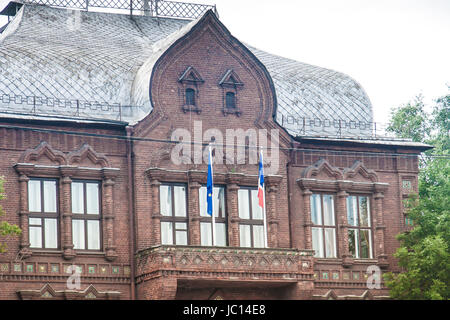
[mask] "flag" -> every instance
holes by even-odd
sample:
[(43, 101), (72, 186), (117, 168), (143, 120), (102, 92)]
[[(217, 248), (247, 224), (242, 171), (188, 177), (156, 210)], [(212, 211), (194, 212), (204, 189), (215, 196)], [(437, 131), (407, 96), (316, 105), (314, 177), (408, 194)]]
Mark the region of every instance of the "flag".
[(213, 178), (212, 165), (212, 161), (211, 148), (209, 148), (208, 172), (207, 179), (207, 214), (211, 216), (213, 216)]
[(263, 163), (263, 158), (262, 151), (261, 151), (259, 163), (259, 165), (258, 192), (259, 206), (262, 208), (264, 208), (264, 182)]
[(215, 246), (216, 244), (216, 239), (215, 241), (216, 236), (215, 229), (215, 218), (214, 209), (213, 202), (214, 204), (213, 195), (213, 188), (214, 190), (213, 181), (212, 156), (211, 147), (209, 147), (208, 173), (207, 178), (207, 214), (212, 217), (211, 224), (212, 222), (212, 245)]

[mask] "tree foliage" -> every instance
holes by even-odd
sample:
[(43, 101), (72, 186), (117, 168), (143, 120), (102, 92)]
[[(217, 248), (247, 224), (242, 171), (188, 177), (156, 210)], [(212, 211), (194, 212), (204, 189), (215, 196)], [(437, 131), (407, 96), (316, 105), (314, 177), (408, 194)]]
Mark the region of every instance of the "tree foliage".
[[(16, 225), (9, 224), (7, 221), (1, 221), (0, 224), (0, 253), (1, 253), (5, 252), (7, 248), (6, 243), (2, 242), (1, 239), (7, 236), (12, 235), (19, 235), (21, 232), (20, 228)], [(2, 200), (6, 199), (6, 196), (4, 191), (3, 184), (4, 181), (2, 177), (0, 177), (0, 200)], [(1, 205), (0, 206), (0, 216), (4, 216), (6, 214), (5, 213)]]
[(416, 99), (415, 103), (393, 110), (390, 130), (405, 138), (409, 137), (415, 141), (428, 143), (436, 147), (426, 152), (425, 159), (419, 174), (419, 194), (411, 196), (407, 201), (407, 214), (414, 222), (414, 227), (411, 231), (403, 233), (396, 237), (401, 241), (401, 246), (394, 255), (399, 261), (399, 265), (405, 271), (398, 274), (389, 273), (385, 274), (385, 282), (389, 289), (391, 297), (398, 299), (450, 299), (450, 162), (448, 157), (435, 157), (439, 155), (450, 155), (450, 141), (449, 137), (450, 123), (450, 94), (436, 100), (433, 110), (430, 114), (425, 113), (422, 98)]
[(405, 105), (391, 110), (391, 119), (388, 125), (387, 131), (395, 133), (400, 138), (408, 138), (414, 140), (412, 141), (420, 142), (424, 141), (430, 132), (431, 126), (428, 121), (428, 116), (425, 110), (425, 105), (423, 101), (423, 96), (420, 95), (415, 98), (413, 102), (410, 102)]

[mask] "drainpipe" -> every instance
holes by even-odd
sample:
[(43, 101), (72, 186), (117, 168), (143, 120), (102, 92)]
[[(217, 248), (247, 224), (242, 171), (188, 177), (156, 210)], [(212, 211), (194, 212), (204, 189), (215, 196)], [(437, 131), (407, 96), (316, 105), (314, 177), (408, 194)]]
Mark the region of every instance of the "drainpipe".
[(289, 225), (289, 237), (290, 247), (294, 249), (293, 245), (292, 230), (292, 226), (293, 220), (291, 204), (290, 181), (291, 180), (290, 173), (290, 169), (291, 159), (293, 155), (294, 151), (291, 150), (289, 153), (289, 159), (286, 164), (287, 184), (288, 207), (288, 213), (289, 221), (288, 219)]
[(135, 284), (135, 246), (136, 248), (135, 239), (135, 223), (134, 208), (133, 193), (134, 189), (133, 178), (133, 166), (132, 157), (133, 145), (131, 139), (133, 132), (133, 128), (129, 126), (126, 127), (127, 141), (127, 146), (126, 151), (127, 151), (128, 183), (128, 201), (129, 207), (128, 211), (129, 217), (129, 240), (130, 262), (130, 299), (135, 300), (136, 299)]

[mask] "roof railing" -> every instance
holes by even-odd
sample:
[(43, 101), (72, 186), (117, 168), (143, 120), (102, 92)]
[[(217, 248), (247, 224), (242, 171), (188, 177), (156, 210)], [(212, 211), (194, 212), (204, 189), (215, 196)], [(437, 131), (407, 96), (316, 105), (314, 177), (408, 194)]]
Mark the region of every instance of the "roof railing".
[[(99, 101), (90, 101), (73, 98), (71, 99), (10, 93), (0, 91), (0, 117), (14, 116), (15, 117), (20, 116), (24, 117), (33, 116), (56, 118), (93, 120), (102, 121), (127, 121), (132, 118), (137, 114), (148, 113), (149, 109), (143, 106), (123, 105), (119, 103)], [(286, 129), (293, 135), (299, 137), (322, 137), (342, 139), (347, 138), (352, 138), (382, 140), (384, 139), (395, 140), (395, 135), (387, 131), (387, 125), (382, 123), (376, 122), (366, 119), (337, 119), (300, 116), (293, 114), (283, 114), (276, 119), (279, 124)]]
[(206, 11), (211, 10), (218, 16), (216, 5), (209, 5), (194, 3), (174, 1), (156, 0), (14, 0), (13, 3), (23, 3), (47, 5), (52, 7), (63, 8), (76, 9), (88, 11), (107, 11), (111, 9), (118, 13), (128, 13), (131, 15), (144, 15), (158, 17), (167, 17), (189, 19), (196, 19), (202, 16)]

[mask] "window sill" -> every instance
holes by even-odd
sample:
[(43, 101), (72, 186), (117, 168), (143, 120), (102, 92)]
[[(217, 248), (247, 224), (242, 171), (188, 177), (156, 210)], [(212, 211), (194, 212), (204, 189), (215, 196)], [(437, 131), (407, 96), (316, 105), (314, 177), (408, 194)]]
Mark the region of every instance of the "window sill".
[[(345, 261), (341, 258), (314, 258), (316, 263), (319, 264), (343, 264), (344, 262)], [(350, 258), (351, 260), (351, 264), (354, 265), (377, 265), (379, 261), (377, 260), (379, 259), (360, 259)]]
[(189, 112), (197, 112), (195, 113), (199, 114), (203, 111), (202, 110), (200, 107), (193, 105), (183, 105), (182, 108), (181, 108), (184, 113)]
[(77, 255), (90, 256), (88, 255), (97, 256), (102, 256), (106, 255), (106, 252), (102, 251), (79, 251), (75, 250), (75, 252)]
[(223, 113), (225, 116), (229, 114), (235, 114), (239, 117), (242, 113), (240, 109), (236, 107), (237, 108), (230, 109), (232, 108), (223, 108)]
[(378, 263), (378, 259), (372, 259), (374, 258), (368, 259), (363, 259), (359, 258), (357, 259), (353, 259), (353, 263), (356, 264), (370, 264), (368, 265), (376, 264)]
[(342, 259), (340, 258), (314, 258), (317, 263), (330, 264), (340, 264), (342, 263)]
[[(59, 250), (54, 250), (30, 249), (33, 256), (54, 256), (63, 255), (65, 251), (58, 249)], [(75, 250), (74, 253), (75, 251), (76, 256), (80, 256), (87, 257), (91, 256), (92, 257), (104, 257), (106, 256), (106, 252), (102, 251), (79, 251)]]
[(30, 248), (32, 255), (60, 255), (64, 252), (63, 251), (58, 249), (52, 250), (38, 249)]

